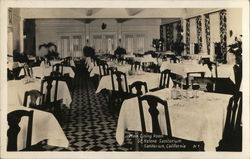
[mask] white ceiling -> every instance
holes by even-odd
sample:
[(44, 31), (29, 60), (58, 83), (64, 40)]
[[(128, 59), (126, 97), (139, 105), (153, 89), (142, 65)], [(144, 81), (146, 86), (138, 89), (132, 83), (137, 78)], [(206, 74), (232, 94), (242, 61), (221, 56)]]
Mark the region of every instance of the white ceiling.
[(188, 8), (190, 9), (182, 8), (21, 8), (20, 11), (21, 17), (26, 18), (183, 18), (189, 15), (193, 14), (197, 12), (201, 12), (210, 9), (202, 8)]

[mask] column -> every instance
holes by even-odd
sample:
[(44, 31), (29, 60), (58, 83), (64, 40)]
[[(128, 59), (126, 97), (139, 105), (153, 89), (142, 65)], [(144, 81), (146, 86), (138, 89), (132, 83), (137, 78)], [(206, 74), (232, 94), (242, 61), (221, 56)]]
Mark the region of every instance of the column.
[(19, 27), (20, 25), (19, 31), (20, 35), (19, 33), (20, 41), (19, 43), (20, 47), (20, 53), (23, 53), (24, 49), (24, 37), (23, 33), (24, 27), (23, 29), (24, 25), (24, 21), (25, 19), (21, 17), (20, 19), (20, 23)]

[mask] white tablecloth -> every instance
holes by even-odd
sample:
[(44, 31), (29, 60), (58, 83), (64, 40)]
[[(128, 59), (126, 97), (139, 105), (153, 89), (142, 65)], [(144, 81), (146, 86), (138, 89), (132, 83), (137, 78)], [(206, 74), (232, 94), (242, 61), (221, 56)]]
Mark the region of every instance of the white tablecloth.
[[(63, 62), (63, 60), (51, 60), (50, 62), (52, 66), (59, 63), (59, 64)], [(70, 60), (70, 65), (71, 67), (75, 67), (75, 64), (73, 60)], [(42, 62), (41, 64), (42, 66), (44, 62)]]
[[(205, 93), (203, 92), (198, 99), (180, 100), (173, 100), (171, 99), (167, 100), (169, 109), (170, 119), (172, 131), (172, 135), (176, 137), (196, 141), (204, 141), (205, 145), (205, 151), (215, 151), (216, 146), (218, 146), (218, 143), (222, 136), (227, 110), (228, 101), (231, 96), (229, 95), (210, 93)], [(124, 133), (126, 129), (134, 131), (141, 131), (141, 125), (138, 102), (138, 98), (131, 98), (123, 102), (120, 112), (116, 133), (116, 139), (119, 144), (123, 144), (124, 140)], [(167, 134), (166, 129), (166, 125), (163, 107), (158, 108), (160, 113), (159, 118), (159, 123), (162, 130), (164, 134)], [(150, 92), (147, 94), (155, 95), (165, 100), (168, 95), (169, 98), (170, 89), (164, 89), (159, 91), (154, 92)], [(151, 118), (147, 110), (149, 109), (144, 109), (144, 114), (145, 118), (146, 128), (148, 132), (152, 132)], [(142, 104), (147, 104), (146, 102)]]
[[(207, 66), (207, 65), (194, 64), (190, 63), (191, 64), (183, 63), (175, 63), (163, 62), (160, 68), (161, 72), (162, 71), (166, 69), (172, 70), (171, 71), (171, 72), (182, 76), (185, 78), (187, 77), (187, 73), (190, 72), (205, 72), (205, 77), (211, 77), (211, 74), (213, 74), (213, 77), (215, 77), (215, 70), (214, 68), (212, 73), (211, 72)], [(235, 81), (234, 73), (233, 69), (233, 65), (224, 65), (222, 64), (217, 67), (218, 78), (230, 78), (234, 83)]]
[[(154, 73), (142, 72), (142, 74), (141, 75), (137, 75), (127, 76), (127, 84), (129, 85), (136, 81), (142, 81), (147, 83), (148, 89), (158, 88), (159, 87), (160, 79), (160, 73)], [(103, 76), (100, 81), (98, 87), (96, 91), (96, 93), (98, 93), (103, 89), (112, 90), (112, 84), (111, 75), (106, 75), (108, 76)], [(171, 88), (173, 85), (173, 83), (171, 79), (170, 80), (169, 87)], [(118, 88), (117, 83), (116, 81), (115, 82), (115, 88)], [(116, 79), (114, 75), (114, 79), (115, 81)]]
[[(32, 67), (33, 71), (33, 76), (36, 77), (41, 77), (41, 78), (45, 76), (49, 76), (52, 71), (52, 66), (46, 68), (46, 67), (41, 66), (39, 67)], [(75, 74), (71, 67), (64, 66), (63, 69), (63, 74), (69, 74), (70, 77), (73, 78), (75, 77)], [(19, 74), (19, 76), (24, 75), (24, 70), (22, 69)]]
[(148, 56), (147, 55), (143, 57), (135, 57), (134, 60), (142, 63), (145, 62), (154, 62), (152, 63), (157, 64), (157, 59), (152, 57), (150, 56), (152, 55)]
[[(115, 66), (111, 64), (113, 62), (108, 62), (109, 67), (110, 66), (113, 66), (117, 68), (119, 72), (120, 71), (126, 73), (130, 70), (131, 70), (131, 65), (125, 64), (126, 65), (122, 65), (118, 66), (120, 65), (115, 65)], [(90, 72), (90, 77), (92, 77), (97, 74), (98, 76), (100, 74), (99, 67), (100, 66), (94, 66), (92, 70)]]
[[(8, 81), (8, 105), (11, 106), (19, 105), (23, 105), (24, 97), (25, 92), (30, 90), (35, 89), (40, 91), (41, 87), (41, 80), (38, 80), (34, 82), (26, 84), (24, 84), (22, 80), (10, 80), (12, 81)], [(63, 99), (63, 104), (64, 104), (69, 108), (72, 101), (71, 95), (68, 88), (67, 84), (63, 81), (59, 81), (58, 86), (57, 100), (58, 99)], [(53, 86), (51, 92), (51, 98), (52, 102), (54, 100), (55, 82), (55, 81), (52, 82)], [(46, 93), (46, 83), (44, 86), (44, 93)]]
[[(12, 106), (8, 107), (8, 112), (11, 112), (17, 110), (28, 110), (26, 111), (34, 110), (33, 117), (32, 142), (31, 140), (32, 145), (36, 144), (41, 141), (48, 139), (47, 142), (48, 145), (55, 146), (64, 147), (68, 147), (69, 143), (69, 142), (64, 133), (61, 127), (55, 117), (51, 113), (34, 109), (28, 108), (21, 106)], [(27, 118), (23, 117), (19, 125), (21, 129), (18, 135), (18, 145), (17, 143), (18, 150), (24, 149), (26, 146), (27, 125)]]

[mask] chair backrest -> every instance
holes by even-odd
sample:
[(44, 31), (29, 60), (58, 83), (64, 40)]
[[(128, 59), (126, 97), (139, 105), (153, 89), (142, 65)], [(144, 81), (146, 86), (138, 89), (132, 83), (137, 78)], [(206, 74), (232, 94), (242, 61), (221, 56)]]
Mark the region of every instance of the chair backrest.
[(180, 63), (180, 59), (174, 56), (172, 56), (170, 60), (170, 63)]
[(159, 87), (160, 89), (167, 88), (169, 87), (170, 77), (170, 75), (171, 71), (167, 69), (161, 72)]
[(109, 74), (108, 69), (109, 66), (108, 65), (106, 62), (107, 61), (100, 61), (98, 64), (99, 69), (99, 73), (101, 77)]
[(108, 75), (112, 73), (113, 72), (118, 71), (117, 67), (108, 67), (107, 69)]
[(55, 71), (61, 73), (63, 76), (63, 66), (64, 68), (63, 64), (59, 63), (54, 65), (53, 64), (52, 71)]
[(64, 57), (62, 64), (65, 66), (70, 66), (70, 62), (72, 59), (72, 57), (66, 57), (65, 59)]
[(141, 66), (141, 63), (137, 61), (133, 61), (135, 62), (131, 63), (131, 70), (139, 70)]
[(8, 131), (7, 132), (8, 139), (7, 146), (7, 151), (17, 151), (17, 143), (18, 133), (20, 132), (21, 128), (20, 129), (19, 124), (20, 122), (22, 117), (28, 117), (27, 135), (26, 142), (26, 147), (32, 146), (31, 145), (32, 134), (33, 118), (33, 110), (29, 111), (23, 110), (18, 110), (8, 113), (7, 118), (8, 123), (9, 127)]
[(213, 78), (218, 78), (217, 64), (215, 62), (211, 62), (210, 60), (208, 61), (204, 61), (203, 65), (204, 64), (206, 64), (210, 71), (212, 72), (211, 77), (213, 77), (213, 70), (215, 74), (215, 77)]
[(229, 139), (234, 137), (235, 133), (239, 132), (240, 130), (242, 119), (242, 92), (237, 92), (235, 95), (230, 98), (229, 103), (227, 109), (227, 113), (225, 125), (223, 133), (223, 138), (225, 138)]
[(153, 65), (154, 67), (154, 62), (142, 62), (142, 70), (145, 71), (151, 71), (152, 67)]
[(25, 77), (26, 76), (33, 77), (33, 71), (32, 67), (29, 67), (26, 63), (23, 67)]
[(148, 90), (147, 83), (145, 82), (139, 81), (135, 81), (135, 82), (130, 85), (129, 84), (129, 89), (131, 94), (134, 94), (133, 92), (133, 88), (137, 89), (136, 90), (136, 93), (135, 94), (138, 95), (143, 95), (142, 88), (143, 85), (144, 87), (145, 93), (149, 91)]
[(119, 64), (125, 64), (126, 62), (126, 60), (122, 57), (121, 57), (117, 59)]
[(188, 72), (187, 75), (186, 81), (186, 85), (189, 86), (189, 85), (192, 81), (191, 76), (194, 75), (192, 76), (196, 75), (195, 76), (199, 75), (199, 77), (204, 78), (205, 74), (205, 72)]
[[(29, 107), (37, 106), (36, 102), (38, 98), (39, 100), (39, 104), (37, 105), (42, 105), (43, 103), (44, 95), (42, 94), (41, 93), (39, 90), (29, 90), (31, 91), (26, 91), (24, 97), (24, 101), (23, 106), (31, 106)], [(28, 103), (27, 104), (28, 100), (28, 97), (30, 97), (30, 101), (29, 105), (27, 105)]]
[(150, 95), (145, 95), (143, 96), (138, 96), (139, 108), (141, 123), (142, 128), (142, 132), (145, 133), (146, 131), (145, 121), (143, 107), (143, 101), (147, 101), (149, 107), (148, 111), (151, 117), (152, 125), (152, 133), (157, 134), (162, 134), (162, 131), (159, 124), (158, 115), (160, 114), (158, 109), (157, 108), (159, 103), (164, 106), (164, 116), (165, 114), (167, 132), (169, 137), (172, 137), (171, 125), (170, 120), (169, 114), (167, 101), (163, 100), (156, 96)]
[[(45, 99), (44, 98), (45, 104), (50, 104), (52, 102), (56, 102), (57, 100), (58, 86), (59, 82), (59, 78), (48, 76), (47, 76), (42, 80), (41, 86), (41, 90), (40, 92), (42, 93), (40, 94), (45, 94)], [(54, 86), (55, 88), (54, 91), (55, 89), (54, 94), (54, 99), (55, 100), (51, 101), (51, 92), (53, 85), (53, 81), (55, 81), (55, 85)], [(46, 89), (47, 90), (46, 93), (46, 95), (44, 92), (45, 83), (47, 84)]]
[[(120, 71), (113, 71), (115, 72), (111, 72), (112, 88), (113, 91), (116, 91), (117, 89), (115, 87), (115, 80), (117, 83), (118, 89), (118, 91), (123, 92), (129, 92), (128, 90), (128, 86), (127, 81), (126, 74)], [(125, 88), (123, 88), (123, 81), (124, 79)], [(116, 78), (117, 79), (114, 79), (114, 75)]]

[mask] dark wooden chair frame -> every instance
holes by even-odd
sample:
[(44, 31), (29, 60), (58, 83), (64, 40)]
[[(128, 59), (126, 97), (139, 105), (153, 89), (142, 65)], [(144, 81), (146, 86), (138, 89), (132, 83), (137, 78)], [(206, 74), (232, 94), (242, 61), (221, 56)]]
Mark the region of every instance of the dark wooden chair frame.
[(142, 95), (143, 94), (142, 89), (142, 85), (144, 88), (146, 94), (148, 91), (147, 83), (142, 81), (137, 81), (133, 82), (130, 86), (129, 84), (129, 89), (131, 94), (135, 94), (133, 92), (133, 88), (137, 89), (136, 90), (136, 95)]
[(19, 122), (20, 122), (22, 117), (28, 117), (28, 124), (27, 131), (26, 146), (27, 148), (31, 147), (32, 135), (33, 117), (33, 110), (29, 111), (23, 110), (18, 110), (8, 113), (7, 117), (9, 128), (7, 132), (8, 140), (7, 147), (7, 151), (17, 151), (17, 143), (18, 133), (19, 133), (21, 129), (19, 126)]

